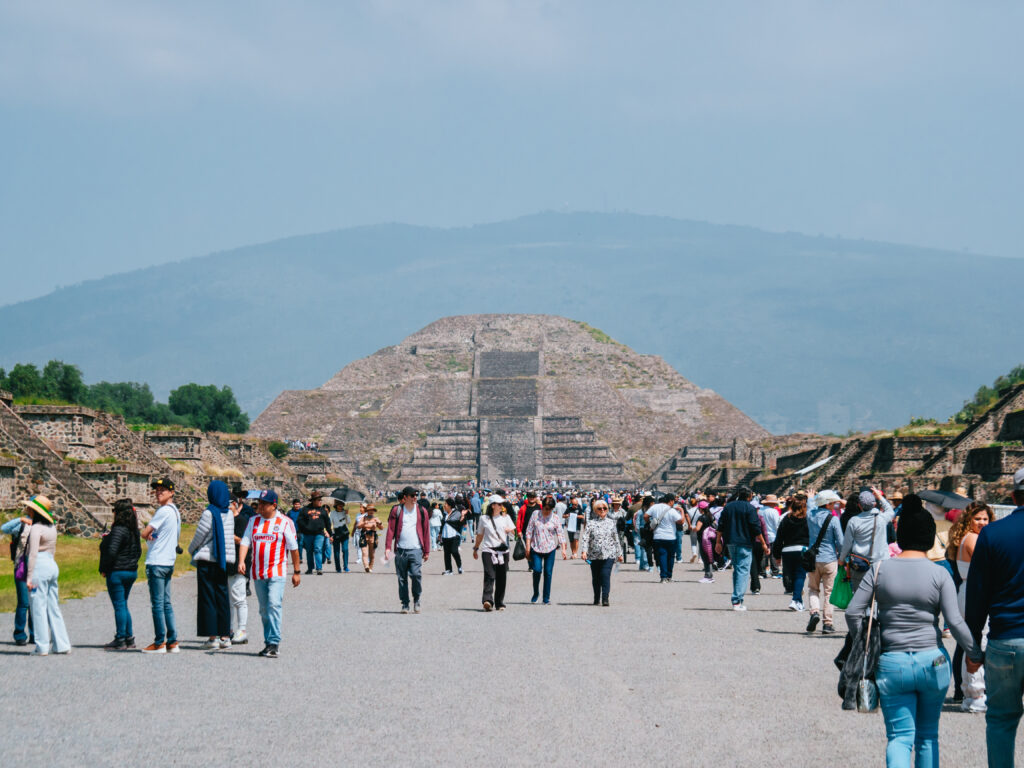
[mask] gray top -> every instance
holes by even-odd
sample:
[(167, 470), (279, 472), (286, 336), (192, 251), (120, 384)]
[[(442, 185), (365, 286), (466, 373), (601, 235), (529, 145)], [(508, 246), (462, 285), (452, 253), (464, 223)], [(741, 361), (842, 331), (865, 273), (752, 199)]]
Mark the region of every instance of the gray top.
[(855, 635), (861, 622), (865, 621), (870, 608), (876, 568), (879, 572), (877, 598), (881, 634), (881, 652), (917, 652), (942, 647), (939, 617), (940, 611), (955, 638), (971, 659), (979, 658), (973, 638), (959, 611), (954, 584), (950, 575), (945, 569), (925, 558), (892, 558), (878, 563), (868, 571), (848, 606), (846, 613), (847, 626)]
[[(201, 561), (214, 562), (211, 545), (213, 530), (212, 511), (208, 508), (202, 512), (188, 550), (194, 561)], [(227, 564), (236, 563), (236, 558), (234, 535), (234, 519), (233, 514), (229, 511), (221, 515), (224, 535), (224, 546)]]
[(890, 558), (886, 533), (887, 525), (894, 519), (894, 510), (889, 501), (883, 498), (880, 502), (881, 508), (873, 508), (859, 514), (848, 521), (839, 560), (845, 562), (851, 553), (864, 557), (873, 562)]

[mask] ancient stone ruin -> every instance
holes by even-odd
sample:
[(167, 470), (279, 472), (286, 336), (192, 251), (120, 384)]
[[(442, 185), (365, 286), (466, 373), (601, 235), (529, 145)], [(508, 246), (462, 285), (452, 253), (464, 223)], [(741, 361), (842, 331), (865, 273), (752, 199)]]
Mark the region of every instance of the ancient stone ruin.
[(713, 392), (693, 385), (657, 356), (639, 354), (585, 324), (564, 318), (540, 315), (475, 315), (443, 318), (397, 344), (350, 364), (317, 390), (283, 392), (254, 422), (251, 432), (265, 437), (278, 436), (318, 440), (326, 452), (368, 482), (395, 486), (435, 481), (500, 483), (508, 479), (565, 479), (580, 485), (626, 486), (641, 482), (683, 441), (713, 444), (768, 436), (765, 430)]

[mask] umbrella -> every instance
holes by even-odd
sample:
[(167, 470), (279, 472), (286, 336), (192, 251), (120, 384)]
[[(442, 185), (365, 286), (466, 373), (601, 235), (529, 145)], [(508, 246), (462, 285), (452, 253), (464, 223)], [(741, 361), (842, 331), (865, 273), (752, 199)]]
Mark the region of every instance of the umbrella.
[(930, 502), (946, 509), (963, 509), (974, 500), (950, 491), (930, 490), (926, 490), (916, 494), (924, 501)]
[(329, 495), (329, 498), (343, 502), (362, 502), (365, 498), (364, 494), (357, 491), (346, 486), (342, 486), (334, 489)]

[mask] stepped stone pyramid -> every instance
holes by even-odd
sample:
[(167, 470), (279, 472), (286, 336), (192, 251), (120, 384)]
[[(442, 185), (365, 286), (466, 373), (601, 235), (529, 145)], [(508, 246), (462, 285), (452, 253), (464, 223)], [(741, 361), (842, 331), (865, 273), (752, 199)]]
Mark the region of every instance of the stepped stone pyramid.
[(769, 433), (717, 394), (690, 383), (658, 356), (639, 354), (584, 323), (560, 317), (541, 315), (473, 315), (442, 318), (395, 345), (348, 365), (317, 390), (283, 392), (253, 423), (252, 432), (260, 436), (318, 440), (323, 449), (369, 483), (397, 485), (435, 481), (500, 482), (507, 478), (571, 480), (579, 484), (628, 485), (648, 477), (681, 444), (731, 444), (734, 437), (757, 439)]

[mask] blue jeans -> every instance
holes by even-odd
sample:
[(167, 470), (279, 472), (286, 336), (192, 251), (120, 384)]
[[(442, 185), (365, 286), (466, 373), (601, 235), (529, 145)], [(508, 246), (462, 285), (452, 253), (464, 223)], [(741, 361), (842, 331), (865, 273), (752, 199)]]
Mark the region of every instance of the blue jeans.
[(264, 636), (265, 645), (279, 645), (281, 638), (281, 625), (283, 597), (286, 577), (274, 577), (269, 579), (256, 579), (252, 581), (253, 587), (257, 595)]
[(321, 537), (321, 562), (328, 562), (331, 558), (331, 551), (332, 541), (325, 535)]
[(806, 577), (806, 572), (803, 567), (801, 562), (802, 552), (782, 552), (783, 570), (784, 574), (790, 574), (792, 578), (792, 599), (796, 602), (803, 604), (803, 594)]
[[(918, 768), (939, 768), (938, 731), (939, 718), (951, 676), (950, 660), (944, 649), (934, 648), (926, 651), (914, 652), (885, 652), (880, 655), (876, 676), (882, 713), (884, 717), (888, 742), (886, 753), (887, 768), (910, 768), (912, 752), (917, 751), (913, 764)], [(1010, 753), (1014, 750), (1011, 742)]]
[(16, 642), (29, 641), (33, 640), (30, 604), (30, 594), (27, 585), (24, 581), (15, 581), (17, 604), (15, 615), (13, 638)]
[(108, 594), (113, 606), (115, 621), (115, 639), (126, 639), (134, 636), (131, 617), (127, 603), (132, 587), (137, 578), (137, 571), (113, 571), (106, 578)]
[(985, 658), (985, 675), (987, 699), (986, 726), (986, 736), (989, 768), (1011, 768), (1014, 764), (1015, 740), (1018, 727), (1024, 708), (1022, 697), (1024, 690), (1024, 639), (1010, 639), (1002, 640), (989, 638)]
[(174, 613), (171, 598), (171, 581), (173, 574), (173, 566), (154, 566), (146, 565), (147, 580), (150, 596), (155, 635), (155, 644), (172, 643), (177, 641)]
[(419, 602), (422, 586), (421, 570), (423, 552), (418, 549), (395, 549), (395, 568), (398, 580), (398, 588), (401, 605), (405, 608), (409, 608), (409, 581), (412, 581), (412, 602)]
[(634, 540), (635, 544), (634, 551), (635, 557), (639, 570), (650, 570), (651, 564), (648, 560), (646, 547), (643, 544), (641, 535), (634, 535)]
[[(300, 560), (300, 564), (306, 554), (307, 536), (301, 533), (297, 533), (297, 542), (299, 546)], [(308, 557), (306, 557), (307, 563), (308, 561)]]
[(611, 574), (616, 561), (612, 558), (605, 559), (595, 559), (590, 562), (592, 581), (592, 585), (594, 593), (594, 601), (602, 600), (606, 602), (609, 600)]
[(321, 533), (316, 535), (304, 535), (306, 554), (306, 563), (307, 571), (314, 569), (318, 571), (322, 570), (323, 561), (322, 550), (324, 537)]
[(671, 579), (674, 566), (674, 552), (676, 544), (675, 540), (659, 540), (655, 539), (653, 543), (655, 558), (658, 564), (660, 573), (660, 578), (665, 579)]
[(543, 603), (550, 603), (551, 583), (557, 548), (545, 553), (541, 553), (531, 549), (530, 556), (530, 563), (533, 581), (533, 601), (538, 598), (541, 578), (543, 574)]
[(681, 562), (683, 549), (683, 539), (684, 535), (681, 529), (677, 529), (676, 533), (675, 550), (675, 562)]
[(735, 545), (729, 545), (730, 558), (733, 564), (733, 582), (732, 605), (744, 603), (744, 597), (748, 589), (750, 581), (750, 572), (753, 556), (753, 550), (751, 546)]
[(342, 561), (345, 573), (349, 571), (349, 537), (344, 538), (346, 539), (333, 541), (333, 548), (334, 562), (336, 571), (342, 571)]

